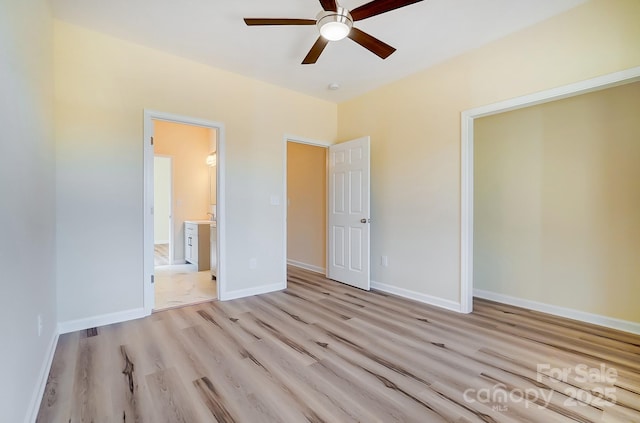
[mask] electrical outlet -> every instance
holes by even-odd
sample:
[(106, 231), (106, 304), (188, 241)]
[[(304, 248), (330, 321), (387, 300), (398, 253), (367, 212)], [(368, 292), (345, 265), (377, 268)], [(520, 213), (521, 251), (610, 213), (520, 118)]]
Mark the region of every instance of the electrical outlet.
[(252, 270), (257, 268), (257, 259), (255, 258), (251, 258), (249, 261), (249, 269), (253, 269)]
[(380, 257), (382, 258), (381, 259), (380, 264), (384, 267), (388, 267), (388, 256), (384, 255)]
[(41, 314), (38, 314), (37, 319), (37, 324), (38, 336), (40, 336), (42, 335), (43, 327), (43, 319)]

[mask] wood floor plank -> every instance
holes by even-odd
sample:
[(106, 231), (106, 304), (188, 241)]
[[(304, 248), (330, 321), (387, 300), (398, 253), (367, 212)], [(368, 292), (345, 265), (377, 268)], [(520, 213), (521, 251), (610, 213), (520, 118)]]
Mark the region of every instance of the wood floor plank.
[(289, 360), (280, 353), (280, 349), (271, 339), (263, 339), (252, 346), (253, 353), (268, 371), (273, 375), (285, 386), (289, 392), (293, 392), (306, 403), (316, 416), (320, 416), (322, 421), (331, 422), (353, 422), (376, 421), (375, 417), (370, 414), (350, 398), (337, 392), (333, 386), (320, 378), (314, 377), (306, 366), (294, 360)]
[(70, 410), (74, 381), (75, 368), (80, 332), (62, 334), (59, 338), (58, 343), (47, 382), (46, 387), (36, 422), (62, 421), (69, 421)]
[[(463, 315), (377, 291), (367, 292), (328, 280), (319, 274), (290, 267), (287, 290), (226, 302), (213, 302), (155, 313), (146, 318), (64, 335), (59, 340), (39, 413), (37, 423), (120, 422), (312, 422), (316, 423), (355, 422), (539, 422), (543, 423), (564, 422), (640, 422), (640, 336), (484, 300), (474, 300), (475, 312)], [(615, 377), (603, 379), (602, 369), (615, 370)], [(584, 378), (583, 371), (588, 369), (594, 377)]]
[(163, 423), (195, 423), (207, 421), (198, 416), (191, 397), (187, 392), (179, 374), (174, 368), (170, 368), (157, 371), (145, 377), (154, 406), (154, 422)]
[(266, 382), (263, 375), (250, 371), (252, 366), (248, 363), (253, 363), (258, 360), (247, 350), (244, 357), (235, 354), (235, 348), (224, 341), (225, 335), (216, 328), (217, 333), (212, 337), (211, 328), (205, 329), (199, 326), (184, 330), (189, 341), (188, 348), (192, 349), (198, 357), (203, 366), (208, 367), (207, 376), (193, 382), (199, 393), (201, 399), (209, 410), (212, 416), (226, 416), (233, 421), (303, 421), (302, 414), (294, 408), (287, 408), (283, 409), (273, 406), (286, 400)]
[(144, 381), (141, 384), (141, 376), (136, 370), (135, 366), (136, 358), (126, 345), (120, 345), (120, 355), (112, 354), (111, 362), (119, 363), (117, 370), (121, 370), (119, 375), (113, 375), (114, 380), (111, 386), (111, 394), (113, 410), (113, 414), (117, 416), (122, 416), (121, 421), (126, 422), (141, 422), (150, 421), (148, 414), (152, 408), (150, 402), (151, 401), (146, 392)]
[(344, 366), (339, 366), (331, 360), (323, 360), (310, 366), (310, 369), (319, 377), (323, 378), (333, 386), (338, 387), (343, 393), (351, 395), (356, 402), (361, 404), (377, 418), (384, 422), (408, 422), (422, 420), (423, 422), (425, 415), (421, 413), (408, 414), (397, 404), (387, 396), (370, 389), (371, 385), (367, 386), (365, 378), (361, 379), (352, 373), (348, 372)]
[(108, 373), (104, 367), (108, 352), (105, 348), (104, 337), (97, 336), (79, 339), (73, 391), (73, 405), (71, 406), (70, 421), (75, 422), (113, 421), (111, 402), (111, 390), (106, 386), (104, 376)]

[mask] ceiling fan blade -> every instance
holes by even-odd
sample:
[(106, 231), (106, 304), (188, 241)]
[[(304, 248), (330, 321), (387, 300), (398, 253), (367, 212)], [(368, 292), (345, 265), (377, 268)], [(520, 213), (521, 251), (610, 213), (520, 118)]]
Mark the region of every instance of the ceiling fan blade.
[(277, 18), (244, 18), (246, 25), (251, 26), (277, 25), (315, 25), (317, 20), (307, 19), (299, 19)]
[(301, 64), (315, 64), (321, 54), (329, 41), (323, 37), (321, 35), (315, 43)]
[(374, 0), (353, 10), (350, 12), (354, 21), (362, 20), (373, 16), (391, 11), (403, 7), (419, 2), (424, 0)]
[(354, 27), (351, 30), (348, 36), (351, 39), (378, 56), (383, 59), (385, 59), (397, 50), (395, 48), (364, 32)]
[(320, 0), (320, 2), (322, 6), (325, 11), (337, 11), (337, 5), (336, 0)]

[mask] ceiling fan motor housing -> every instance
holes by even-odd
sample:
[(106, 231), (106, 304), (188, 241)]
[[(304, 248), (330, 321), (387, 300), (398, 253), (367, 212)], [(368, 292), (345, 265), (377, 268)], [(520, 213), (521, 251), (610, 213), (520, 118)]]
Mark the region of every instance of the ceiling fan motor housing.
[(317, 16), (317, 27), (323, 37), (330, 41), (336, 41), (345, 38), (349, 33), (353, 25), (353, 20), (348, 10), (342, 7), (337, 7), (337, 11), (322, 11)]

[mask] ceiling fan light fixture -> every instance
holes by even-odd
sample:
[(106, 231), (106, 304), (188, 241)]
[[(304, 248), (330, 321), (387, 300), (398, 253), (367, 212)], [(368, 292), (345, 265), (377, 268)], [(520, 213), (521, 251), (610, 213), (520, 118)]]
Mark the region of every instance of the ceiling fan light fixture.
[(329, 41), (336, 41), (341, 40), (348, 36), (353, 24), (352, 18), (347, 9), (338, 6), (337, 11), (326, 11), (319, 14), (317, 18), (317, 26), (322, 36)]

